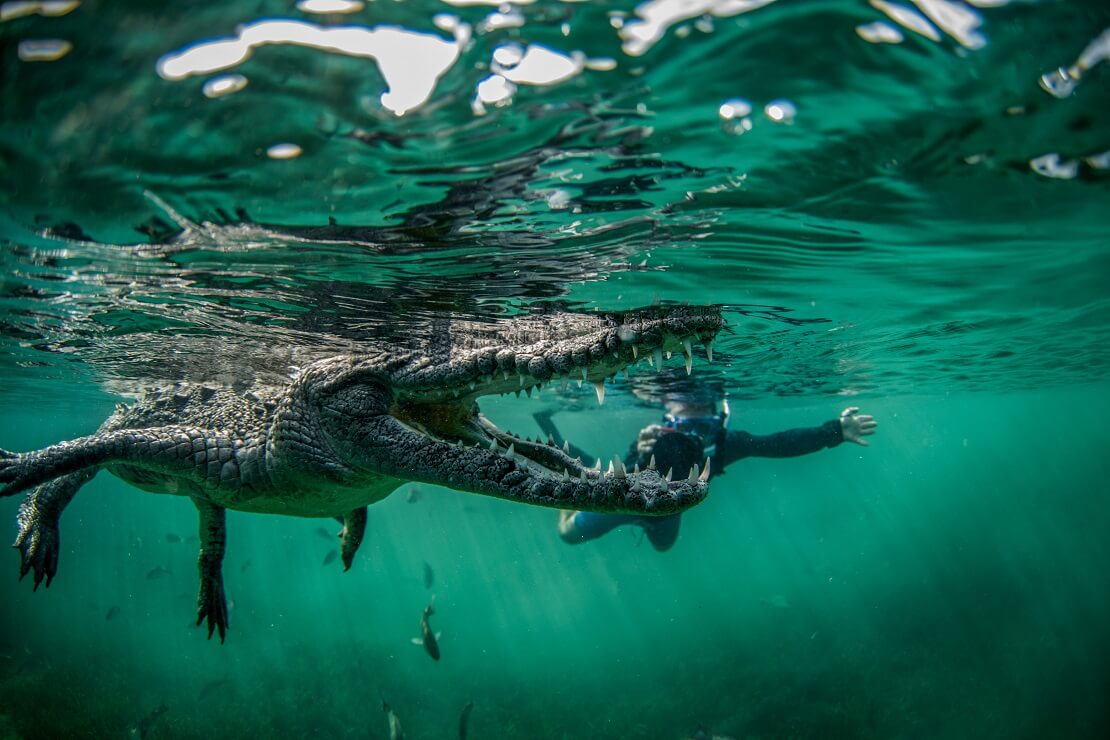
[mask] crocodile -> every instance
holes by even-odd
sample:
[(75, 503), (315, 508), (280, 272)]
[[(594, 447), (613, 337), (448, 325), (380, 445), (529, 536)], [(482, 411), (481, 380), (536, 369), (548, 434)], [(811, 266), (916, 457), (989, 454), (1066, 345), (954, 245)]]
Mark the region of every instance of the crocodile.
[(356, 352), (325, 357), (305, 365), (284, 382), (241, 388), (186, 382), (150, 391), (131, 406), (120, 405), (94, 434), (22, 454), (0, 449), (0, 497), (27, 492), (17, 515), (21, 579), (33, 570), (35, 590), (44, 579), (48, 588), (57, 572), (60, 516), (80, 488), (102, 468), (144, 491), (188, 496), (199, 512), (199, 590), (196, 620), (223, 641), (229, 623), (222, 574), (226, 537), (225, 510), (341, 519), (341, 559), (349, 570), (366, 530), (367, 508), (408, 482), (417, 481), (528, 504), (587, 511), (665, 515), (693, 507), (707, 495), (708, 470), (679, 471), (626, 470), (618, 457), (605, 472), (570, 455), (568, 442), (522, 439), (498, 428), (481, 413), (476, 399), (494, 394), (531, 392), (551, 382), (592, 382), (602, 403), (606, 381), (639, 360), (661, 368), (664, 354), (681, 354), (690, 370), (695, 341), (704, 343), (708, 359), (723, 319), (717, 307), (655, 306), (618, 313), (547, 312), (524, 315), (492, 324), (453, 320), (436, 325), (428, 338), (365, 345)]

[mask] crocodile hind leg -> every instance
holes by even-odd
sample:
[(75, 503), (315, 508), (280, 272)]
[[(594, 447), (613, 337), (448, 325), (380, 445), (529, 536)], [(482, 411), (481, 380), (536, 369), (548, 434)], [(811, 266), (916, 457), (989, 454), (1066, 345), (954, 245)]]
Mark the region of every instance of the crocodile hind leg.
[(361, 507), (348, 513), (343, 519), (344, 527), (340, 534), (341, 542), (341, 558), (344, 565), (344, 571), (349, 571), (356, 553), (363, 539), (367, 522), (367, 507)]
[(57, 572), (60, 543), (58, 526), (61, 514), (80, 488), (96, 474), (97, 468), (87, 468), (78, 472), (52, 480), (37, 487), (28, 494), (20, 505), (17, 517), (19, 532), (13, 546), (21, 552), (20, 581), (33, 569), (35, 591), (44, 579), (48, 588)]
[(222, 561), (224, 556), (226, 536), (226, 509), (200, 497), (193, 497), (192, 500), (200, 515), (199, 529), (200, 549), (198, 560), (200, 582), (198, 602), (197, 626), (207, 620), (209, 640), (217, 629), (222, 644), (228, 625), (228, 614), (222, 575)]

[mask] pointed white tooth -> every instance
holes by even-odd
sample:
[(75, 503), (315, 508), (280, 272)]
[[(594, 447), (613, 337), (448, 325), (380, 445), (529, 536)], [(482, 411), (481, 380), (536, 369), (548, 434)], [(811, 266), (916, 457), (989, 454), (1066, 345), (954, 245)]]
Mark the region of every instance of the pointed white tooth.
[(565, 440), (563, 444), (562, 449), (564, 453), (565, 454), (569, 455), (569, 442)]
[(482, 378), (483, 382), (487, 383), (492, 382), (493, 378), (492, 374), (485, 374)]
[(645, 355), (645, 360), (647, 361), (648, 365), (654, 367), (653, 357), (651, 353), (649, 353)]
[(452, 391), (453, 396), (457, 399), (459, 395), (459, 391), (458, 390), (453, 388)]
[(515, 451), (515, 444), (511, 442), (508, 448), (504, 455), (507, 459), (512, 460), (514, 459)]
[(708, 481), (710, 472), (710, 459), (711, 458), (707, 457), (704, 466), (704, 468), (701, 473), (698, 477), (698, 481), (704, 482)]
[(472, 391), (474, 390), (476, 386), (475, 381), (471, 380), (468, 385), (470, 390)]
[(629, 372), (627, 367), (623, 367), (621, 371), (625, 379), (625, 380), (629, 380), (630, 378)]
[(665, 477), (666, 482), (671, 482), (672, 480), (673, 467), (672, 469), (668, 469), (668, 471)]
[(657, 372), (662, 370), (663, 357), (662, 359), (662, 349), (656, 348), (653, 352), (653, 358)]
[(672, 352), (668, 350), (665, 354), (667, 360), (671, 359), (672, 355)]
[(687, 480), (693, 482), (697, 480), (699, 473), (699, 466), (695, 463), (690, 470)]
[(634, 359), (638, 358), (638, 349), (637, 347), (634, 343), (631, 347)]
[(604, 404), (605, 390), (604, 379), (598, 381), (594, 383), (595, 390), (597, 397), (599, 405)]
[(546, 441), (548, 446), (552, 446), (553, 447), (555, 446), (555, 442), (553, 437), (549, 434)]
[(713, 363), (713, 340), (709, 339), (704, 342), (707, 356), (708, 362)]
[(602, 459), (598, 458), (594, 466), (590, 470), (600, 474), (601, 470), (601, 460)]
[(692, 354), (684, 353), (684, 357), (686, 373), (689, 376), (692, 372), (693, 359)]
[(613, 462), (611, 459), (608, 464), (607, 475), (612, 475), (614, 472), (614, 467)]
[(681, 339), (683, 345), (685, 354), (689, 356), (692, 355), (692, 348), (691, 339), (688, 337)]
[(640, 469), (638, 463), (634, 465), (634, 467), (633, 474), (638, 475), (640, 474)]
[(495, 439), (491, 439), (490, 442), (489, 446), (489, 450), (493, 451), (497, 449), (497, 443)]
[(575, 456), (575, 461), (578, 465), (582, 465), (583, 461), (581, 456)]
[(648, 470), (656, 470), (656, 461), (655, 456), (656, 455), (652, 454), (649, 461), (648, 466)]
[(509, 372), (506, 368), (503, 371), (503, 376), (506, 381), (509, 377)]
[(457, 449), (462, 448), (462, 441), (460, 440), (456, 440), (455, 445), (454, 445)]
[(583, 467), (583, 469), (580, 469), (580, 480), (585, 482), (586, 480), (587, 482), (587, 476), (586, 471)]
[(562, 474), (562, 481), (568, 481), (570, 476), (568, 471), (565, 467)]
[(568, 374), (565, 373), (560, 375), (560, 389), (565, 391), (567, 389), (569, 378)]
[(614, 457), (614, 466), (616, 474), (618, 478), (624, 478), (627, 476), (627, 472), (622, 461), (618, 457)]
[(518, 376), (519, 385), (522, 389), (524, 385), (524, 378), (523, 374)]
[(588, 379), (587, 374), (587, 368), (584, 366), (580, 368), (581, 371), (582, 381), (586, 381)]

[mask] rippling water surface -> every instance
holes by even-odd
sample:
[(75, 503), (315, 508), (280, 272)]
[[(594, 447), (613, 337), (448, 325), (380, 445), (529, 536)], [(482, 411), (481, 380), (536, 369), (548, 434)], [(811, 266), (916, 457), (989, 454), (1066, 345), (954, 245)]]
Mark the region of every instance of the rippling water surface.
[[(103, 474), (66, 514), (61, 576), (46, 595), (4, 578), (0, 727), (13, 736), (120, 736), (152, 714), (149, 736), (387, 737), (378, 692), (385, 692), (414, 737), (452, 736), (462, 704), (475, 699), (471, 737), (685, 737), (702, 727), (733, 737), (1096, 737), (1107, 731), (1109, 508), (1105, 500), (1110, 324), (1110, 8), (1103, 2), (686, 0), (682, 2), (262, 1), (229, 3), (5, 2), (0, 7), (0, 401), (0, 447), (24, 451), (92, 431), (116, 402), (166, 380), (280, 377), (311, 359), (374, 339), (413, 342), (447, 316), (488, 322), (554, 305), (588, 312), (684, 302), (722, 305), (729, 325), (703, 375), (726, 388), (742, 426), (760, 432), (818, 424), (852, 401), (881, 419), (874, 445), (790, 462), (746, 461), (714, 484), (717, 495), (690, 514), (677, 550), (661, 556), (620, 535), (574, 550), (556, 540), (550, 513), (432, 489), (410, 504), (400, 494), (371, 510), (371, 545), (352, 574), (321, 573), (312, 523), (243, 515), (231, 521), (234, 639), (222, 649), (181, 628), (192, 611), (194, 545), (163, 540), (193, 530), (191, 506), (136, 492)], [(533, 410), (552, 409), (586, 442), (614, 446), (600, 426), (628, 437), (653, 418), (618, 380), (600, 411), (576, 388), (491, 408), (527, 433)], [(420, 562), (434, 563), (447, 659), (434, 665), (409, 644), (425, 601)]]

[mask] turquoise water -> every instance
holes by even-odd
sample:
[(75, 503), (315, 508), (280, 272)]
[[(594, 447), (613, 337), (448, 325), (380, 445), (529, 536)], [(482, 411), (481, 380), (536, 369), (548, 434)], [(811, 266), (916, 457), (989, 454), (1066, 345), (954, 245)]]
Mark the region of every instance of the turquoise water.
[[(892, 5), (857, 2), (715, 2), (665, 3), (536, 3), (505, 7), (377, 0), (350, 14), (312, 13), (291, 3), (243, 2), (187, 10), (176, 4), (83, 2), (66, 15), (0, 13), (0, 239), (5, 270), (0, 285), (0, 448), (27, 451), (92, 432), (118, 403), (167, 380), (279, 377), (312, 356), (357, 348), (360, 339), (425, 333), (443, 315), (491, 321), (551, 304), (589, 312), (685, 302), (721, 305), (728, 323), (710, 366), (699, 354), (696, 375), (727, 389), (734, 428), (763, 433), (822, 423), (853, 403), (880, 421), (872, 442), (790, 460), (741, 460), (713, 482), (709, 499), (685, 516), (676, 548), (657, 554), (630, 528), (573, 548), (556, 537), (554, 512), (421, 485), (371, 507), (368, 535), (350, 573), (324, 563), (334, 522), (231, 513), (225, 569), (232, 627), (222, 647), (196, 628), (196, 512), (184, 499), (145, 494), (102, 472), (63, 516), (60, 572), (48, 591), (19, 581), (15, 552), (0, 585), (0, 736), (133, 737), (146, 717), (146, 737), (389, 737), (383, 694), (412, 738), (457, 736), (460, 711), (471, 699), (470, 738), (683, 738), (702, 728), (727, 737), (1101, 737), (1108, 734), (1110, 389), (1107, 36), (1110, 10), (1101, 2), (905, 2), (902, 26)], [(618, 452), (658, 415), (616, 381), (599, 409), (590, 387), (481, 402), (494, 420), (520, 434), (535, 433), (534, 412), (551, 409), (566, 435), (600, 457)], [(433, 592), (443, 660), (436, 663), (410, 641)], [(0, 510), (13, 523), (19, 500), (7, 498)]]

